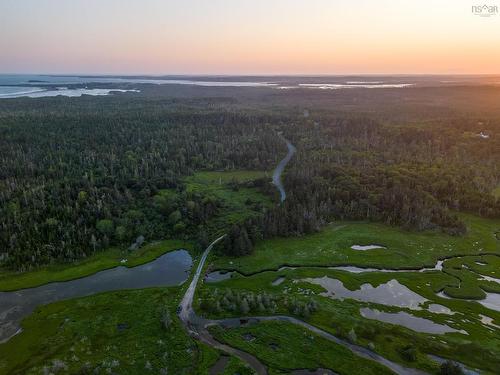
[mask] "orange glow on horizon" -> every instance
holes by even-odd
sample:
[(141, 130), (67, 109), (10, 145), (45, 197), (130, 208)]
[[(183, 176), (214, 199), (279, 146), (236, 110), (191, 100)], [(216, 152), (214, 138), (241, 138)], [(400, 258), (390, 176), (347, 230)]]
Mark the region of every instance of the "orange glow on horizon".
[(393, 0), (351, 2), (326, 0), (253, 0), (201, 0), (169, 1), (95, 0), (64, 2), (53, 0), (6, 0), (0, 6), (0, 73), (29, 72), (52, 73), (177, 74), (429, 74), (500, 74), (500, 14), (482, 17), (472, 14), (470, 1), (463, 0), (423, 1)]

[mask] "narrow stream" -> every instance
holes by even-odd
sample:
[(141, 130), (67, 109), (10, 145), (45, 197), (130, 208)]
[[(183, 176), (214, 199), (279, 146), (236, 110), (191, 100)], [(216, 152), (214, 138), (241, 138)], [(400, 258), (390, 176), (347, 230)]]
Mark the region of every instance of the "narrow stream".
[(361, 267), (348, 265), (342, 266), (289, 266), (285, 265), (275, 269), (268, 269), (247, 274), (243, 274), (237, 271), (220, 269), (210, 272), (207, 276), (207, 280), (212, 283), (222, 281), (231, 278), (233, 274), (238, 274), (243, 277), (249, 277), (268, 272), (280, 272), (288, 269), (292, 270), (297, 269), (317, 268), (322, 269), (337, 270), (352, 273), (377, 272), (388, 273), (400, 273), (417, 272), (438, 271), (442, 271), (444, 260), (438, 260), (434, 267), (413, 268), (403, 269), (389, 269), (379, 268)]

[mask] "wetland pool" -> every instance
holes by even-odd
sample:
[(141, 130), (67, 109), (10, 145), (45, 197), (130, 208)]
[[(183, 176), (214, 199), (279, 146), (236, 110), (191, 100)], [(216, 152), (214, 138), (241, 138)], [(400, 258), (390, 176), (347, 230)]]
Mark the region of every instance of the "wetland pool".
[(0, 292), (0, 343), (5, 342), (11, 337), (20, 332), (20, 322), (39, 306), (58, 301), (87, 296), (103, 292), (130, 289), (138, 289), (142, 288), (179, 285), (187, 280), (192, 264), (192, 258), (187, 250), (177, 250), (165, 254), (148, 263), (134, 267), (129, 268), (121, 266), (101, 271), (89, 276), (64, 282), (54, 282), (37, 287), (8, 292)]

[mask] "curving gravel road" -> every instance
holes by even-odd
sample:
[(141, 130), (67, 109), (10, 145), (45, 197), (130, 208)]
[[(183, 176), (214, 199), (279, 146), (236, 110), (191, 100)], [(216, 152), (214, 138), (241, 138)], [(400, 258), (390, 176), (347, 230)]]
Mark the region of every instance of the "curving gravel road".
[(273, 184), (277, 187), (280, 192), (280, 201), (283, 202), (286, 198), (286, 192), (283, 185), (281, 177), (282, 173), (283, 173), (284, 169), (295, 153), (296, 149), (294, 145), (280, 134), (280, 137), (285, 141), (287, 145), (288, 151), (287, 155), (282, 159), (276, 168), (273, 173)]
[(211, 321), (197, 316), (193, 308), (192, 304), (197, 284), (207, 258), (213, 246), (225, 237), (225, 234), (215, 240), (207, 247), (202, 256), (192, 280), (179, 306), (178, 316), (185, 326), (189, 334), (202, 342), (206, 343), (210, 346), (235, 356), (247, 363), (260, 375), (267, 375), (267, 369), (257, 358), (247, 353), (219, 342), (208, 332), (207, 327)]
[(194, 311), (192, 308), (192, 303), (197, 284), (205, 262), (207, 257), (213, 246), (225, 237), (225, 234), (215, 240), (207, 247), (203, 253), (192, 280), (179, 306), (179, 317), (184, 324), (190, 323), (190, 318), (194, 315)]

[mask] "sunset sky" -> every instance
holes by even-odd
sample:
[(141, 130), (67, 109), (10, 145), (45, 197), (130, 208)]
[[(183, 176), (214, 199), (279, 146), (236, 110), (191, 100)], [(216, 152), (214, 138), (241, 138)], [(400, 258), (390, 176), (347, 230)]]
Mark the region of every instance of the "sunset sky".
[(0, 0), (0, 73), (92, 73), (115, 74), (358, 74), (468, 73), (477, 74), (500, 73), (500, 14), (484, 17), (472, 14), (472, 5), (481, 4), (500, 5), (500, 0), (476, 3), (472, 0), (261, 0)]

